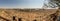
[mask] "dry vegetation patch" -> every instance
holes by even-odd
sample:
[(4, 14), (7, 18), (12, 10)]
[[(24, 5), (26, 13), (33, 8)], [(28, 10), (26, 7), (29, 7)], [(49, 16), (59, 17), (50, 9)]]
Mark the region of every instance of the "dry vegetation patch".
[(50, 21), (54, 18), (51, 19), (50, 15), (54, 16), (52, 14), (56, 12), (58, 10), (54, 9), (50, 9), (42, 10), (43, 9), (37, 10), (31, 10), (27, 9), (29, 10), (17, 9), (0, 9), (0, 16), (4, 18), (10, 20), (8, 21), (13, 21), (13, 16), (17, 17), (16, 18), (16, 21), (18, 21), (18, 18), (21, 18), (22, 20), (23, 21)]

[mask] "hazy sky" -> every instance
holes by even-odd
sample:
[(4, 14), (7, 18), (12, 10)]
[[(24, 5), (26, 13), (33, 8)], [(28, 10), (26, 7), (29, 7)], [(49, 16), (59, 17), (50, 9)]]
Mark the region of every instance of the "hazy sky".
[(9, 6), (7, 7), (14, 6), (12, 7), (18, 6), (20, 8), (28, 8), (26, 7), (31, 8), (41, 8), (42, 7), (44, 2), (47, 3), (46, 0), (0, 0), (0, 6)]

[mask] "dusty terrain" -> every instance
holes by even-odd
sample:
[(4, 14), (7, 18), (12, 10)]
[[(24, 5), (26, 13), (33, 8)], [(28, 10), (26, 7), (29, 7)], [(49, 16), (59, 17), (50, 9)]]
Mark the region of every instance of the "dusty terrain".
[(47, 9), (43, 10), (43, 9), (38, 10), (34, 10), (33, 8), (33, 10), (25, 9), (21, 10), (23, 9), (0, 9), (0, 21), (7, 21), (5, 20), (9, 21), (13, 21), (13, 16), (17, 17), (16, 18), (16, 20), (14, 21), (18, 21), (19, 19), (20, 18), (21, 18), (20, 21), (54, 21), (52, 17), (51, 19), (51, 15), (54, 16), (52, 14), (56, 13), (57, 10), (55, 9)]

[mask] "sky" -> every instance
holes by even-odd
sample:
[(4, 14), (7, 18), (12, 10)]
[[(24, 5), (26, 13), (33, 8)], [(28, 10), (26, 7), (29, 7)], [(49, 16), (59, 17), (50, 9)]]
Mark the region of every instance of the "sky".
[(15, 7), (18, 8), (16, 7), (21, 8), (40, 8), (45, 4), (43, 3), (47, 3), (47, 0), (0, 0), (0, 7), (6, 7), (6, 6), (10, 8), (11, 6), (11, 8)]

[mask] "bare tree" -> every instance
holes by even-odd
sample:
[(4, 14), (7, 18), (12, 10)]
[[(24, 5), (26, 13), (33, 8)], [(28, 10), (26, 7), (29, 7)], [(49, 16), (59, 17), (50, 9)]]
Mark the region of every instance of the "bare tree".
[(58, 6), (60, 9), (60, 0), (50, 0), (50, 2), (48, 2), (54, 6), (54, 7)]
[(44, 7), (51, 8), (53, 8), (60, 7), (60, 0), (48, 0), (48, 1), (47, 5), (46, 3), (44, 3)]

